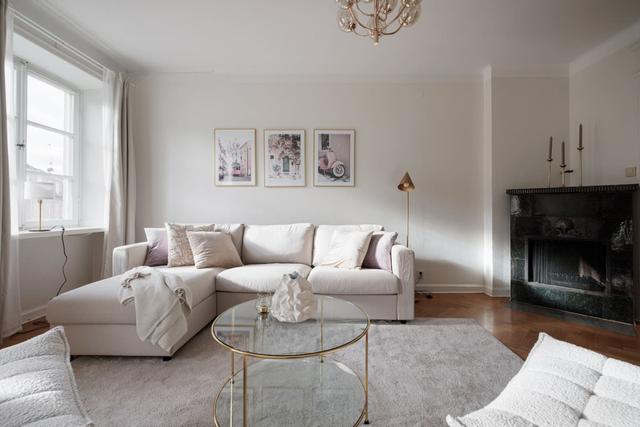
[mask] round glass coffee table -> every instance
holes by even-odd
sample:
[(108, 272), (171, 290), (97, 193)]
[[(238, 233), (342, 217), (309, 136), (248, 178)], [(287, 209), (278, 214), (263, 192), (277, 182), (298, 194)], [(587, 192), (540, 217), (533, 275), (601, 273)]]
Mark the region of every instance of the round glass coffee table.
[[(366, 313), (355, 305), (342, 299), (316, 295), (317, 311), (314, 318), (300, 323), (283, 323), (268, 315), (259, 315), (253, 300), (234, 306), (221, 314), (214, 320), (211, 328), (212, 338), (231, 352), (231, 374), (216, 397), (213, 406), (214, 423), (219, 427), (250, 426), (357, 426), (363, 421), (368, 425), (368, 334), (370, 322)], [(327, 356), (357, 343), (364, 338), (364, 380), (345, 364)], [(236, 354), (242, 358), (242, 369), (235, 370)], [(249, 358), (259, 359), (249, 365)]]

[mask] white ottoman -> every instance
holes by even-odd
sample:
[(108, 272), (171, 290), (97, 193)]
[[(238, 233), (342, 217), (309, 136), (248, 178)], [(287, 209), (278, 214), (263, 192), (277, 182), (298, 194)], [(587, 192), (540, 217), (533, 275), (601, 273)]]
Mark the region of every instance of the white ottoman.
[(553, 338), (542, 332), (519, 373), (511, 380), (503, 392), (485, 408), (461, 417), (447, 416), (447, 422), (452, 427), (496, 427), (505, 426), (514, 427), (545, 426), (562, 427), (566, 426), (597, 427), (609, 426), (640, 427), (640, 367), (631, 364), (606, 357), (600, 354)]

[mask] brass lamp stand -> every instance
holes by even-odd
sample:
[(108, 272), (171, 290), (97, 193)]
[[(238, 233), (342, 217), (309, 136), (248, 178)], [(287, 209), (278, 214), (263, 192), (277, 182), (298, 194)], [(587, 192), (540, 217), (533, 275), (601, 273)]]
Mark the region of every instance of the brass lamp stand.
[(406, 246), (409, 247), (409, 226), (410, 202), (409, 193), (415, 189), (415, 186), (408, 172), (406, 172), (402, 178), (398, 186), (397, 187), (399, 191), (405, 192), (407, 196), (406, 201)]

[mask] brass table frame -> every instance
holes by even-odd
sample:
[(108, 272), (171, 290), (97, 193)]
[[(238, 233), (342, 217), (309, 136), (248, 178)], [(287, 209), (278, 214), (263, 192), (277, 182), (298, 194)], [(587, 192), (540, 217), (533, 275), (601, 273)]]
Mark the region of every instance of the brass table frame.
[[(248, 360), (250, 357), (258, 359), (275, 360), (290, 360), (320, 357), (322, 362), (327, 355), (340, 351), (357, 343), (364, 337), (365, 345), (365, 356), (364, 381), (356, 374), (358, 378), (363, 386), (365, 397), (364, 407), (361, 414), (354, 424), (354, 427), (359, 425), (364, 418), (364, 424), (369, 424), (368, 411), (368, 364), (369, 366), (368, 358), (370, 319), (365, 311), (355, 304), (348, 302), (358, 308), (366, 316), (366, 327), (361, 334), (348, 342), (336, 347), (329, 349), (315, 352), (290, 355), (267, 355), (239, 350), (221, 341), (215, 334), (215, 328), (217, 321), (222, 317), (218, 315), (213, 322), (211, 328), (211, 334), (215, 341), (230, 351), (231, 359), (231, 376), (222, 386), (213, 402), (213, 414), (214, 422), (217, 427), (222, 427), (217, 420), (216, 411), (217, 402), (226, 385), (230, 382), (234, 385), (235, 367), (235, 354), (242, 356), (242, 368), (243, 376), (242, 380), (243, 394), (243, 427), (248, 427), (248, 401), (247, 397), (248, 375)], [(322, 316), (320, 320), (321, 326), (321, 348), (324, 348), (324, 319)], [(231, 398), (233, 401), (233, 393)]]

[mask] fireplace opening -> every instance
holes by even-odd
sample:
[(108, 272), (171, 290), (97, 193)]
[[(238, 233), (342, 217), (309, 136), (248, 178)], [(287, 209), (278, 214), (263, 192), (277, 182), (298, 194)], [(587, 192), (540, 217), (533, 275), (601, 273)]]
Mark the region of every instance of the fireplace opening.
[(527, 274), (529, 282), (559, 286), (579, 290), (601, 293), (605, 293), (607, 286), (607, 249), (605, 243), (594, 241), (588, 241), (553, 239), (547, 239), (529, 238), (528, 243), (528, 249), (526, 254), (528, 270)]

